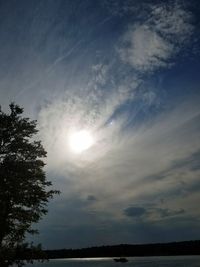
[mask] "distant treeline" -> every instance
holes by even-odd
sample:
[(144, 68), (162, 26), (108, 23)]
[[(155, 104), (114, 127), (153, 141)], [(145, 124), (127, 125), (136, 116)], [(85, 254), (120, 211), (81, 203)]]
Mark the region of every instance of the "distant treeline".
[(122, 257), (137, 256), (158, 256), (181, 255), (200, 255), (200, 239), (195, 241), (189, 241), (177, 242), (167, 243), (147, 244), (135, 245), (125, 244), (109, 246), (92, 247), (79, 249), (71, 249), (49, 250), (45, 251), (47, 258), (51, 259), (60, 258), (76, 258), (99, 257), (119, 257), (124, 256)]

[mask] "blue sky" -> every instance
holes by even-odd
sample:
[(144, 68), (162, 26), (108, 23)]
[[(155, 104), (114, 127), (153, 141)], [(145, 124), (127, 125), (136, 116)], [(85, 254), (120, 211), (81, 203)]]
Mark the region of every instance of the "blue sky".
[[(200, 184), (199, 180), (200, 168), (200, 134), (199, 83), (200, 56), (199, 23), (200, 5), (198, 1), (170, 0), (166, 1), (92, 0), (55, 1), (51, 0), (23, 1), (0, 1), (0, 100), (2, 107), (6, 110), (10, 101), (14, 101), (24, 107), (26, 115), (38, 120), (39, 136), (48, 152), (46, 170), (47, 178), (53, 181), (54, 187), (61, 190), (61, 194), (49, 203), (49, 213), (37, 226), (40, 230), (40, 235), (34, 238), (34, 242), (41, 242), (45, 248), (74, 248), (108, 244), (161, 242), (196, 239), (200, 239)], [(90, 132), (94, 139), (93, 145), (81, 154), (73, 154), (68, 145), (68, 136), (74, 131), (86, 130)]]

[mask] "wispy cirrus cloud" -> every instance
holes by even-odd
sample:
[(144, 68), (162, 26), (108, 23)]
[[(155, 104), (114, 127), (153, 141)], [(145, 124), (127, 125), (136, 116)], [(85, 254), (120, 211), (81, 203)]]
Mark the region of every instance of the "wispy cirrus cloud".
[(130, 26), (123, 39), (124, 47), (120, 48), (119, 51), (121, 59), (129, 64), (137, 70), (144, 73), (145, 72), (153, 71), (161, 67), (168, 67), (173, 62), (171, 60), (191, 38), (194, 28), (192, 24), (192, 17), (191, 13), (185, 10), (182, 5), (181, 5), (177, 2), (166, 5), (164, 4), (153, 5), (149, 5), (149, 13), (143, 21)]
[[(139, 207), (145, 203), (156, 202), (155, 210), (150, 215), (158, 219), (168, 217), (173, 215), (173, 210), (178, 211), (184, 209), (186, 213), (198, 215), (198, 210), (194, 211), (190, 193), (193, 189), (193, 185), (198, 181), (199, 169), (197, 168), (199, 160), (197, 151), (200, 149), (198, 142), (199, 138), (199, 112), (197, 104), (198, 100), (191, 99), (191, 102), (188, 101), (179, 105), (172, 110), (164, 112), (158, 116), (156, 120), (146, 125), (141, 125), (134, 129), (130, 129), (125, 132), (122, 129), (125, 118), (115, 120), (114, 124), (101, 127), (99, 125), (96, 133), (95, 126), (98, 121), (93, 121), (90, 126), (90, 116), (88, 112), (88, 129), (94, 129), (93, 133), (96, 139), (94, 146), (82, 155), (77, 157), (71, 154), (67, 147), (67, 136), (69, 129), (75, 125), (75, 121), (80, 127), (80, 122), (86, 113), (82, 112), (83, 106), (77, 106), (77, 101), (68, 109), (68, 103), (62, 107), (59, 103), (54, 110), (51, 105), (47, 110), (43, 110), (39, 121), (41, 126), (46, 121), (41, 130), (44, 140), (45, 145), (49, 153), (48, 162), (47, 167), (60, 175), (66, 179), (66, 184), (60, 181), (62, 190), (65, 197), (80, 198), (84, 203), (84, 209), (110, 220), (124, 220), (123, 210), (132, 203), (138, 203)], [(52, 138), (48, 139), (49, 135), (55, 137), (55, 143)], [(66, 117), (66, 113), (68, 114), (71, 109), (71, 115)], [(183, 201), (188, 198), (187, 206)], [(84, 199), (93, 200), (86, 203)]]
[(157, 32), (165, 38), (169, 40), (170, 42), (177, 43), (182, 46), (186, 43), (185, 42), (189, 41), (194, 30), (193, 20), (193, 16), (191, 12), (186, 9), (183, 4), (180, 3), (180, 1), (173, 1), (175, 2), (168, 5), (160, 4), (156, 5), (152, 5), (150, 8), (151, 11), (150, 16), (148, 19), (148, 24)]
[(123, 61), (128, 63), (137, 70), (144, 72), (152, 71), (159, 67), (167, 67), (167, 62), (165, 61), (169, 59), (173, 52), (173, 45), (166, 41), (158, 34), (150, 29), (148, 25), (136, 25), (125, 34), (124, 40), (126, 47), (119, 50), (121, 58)]

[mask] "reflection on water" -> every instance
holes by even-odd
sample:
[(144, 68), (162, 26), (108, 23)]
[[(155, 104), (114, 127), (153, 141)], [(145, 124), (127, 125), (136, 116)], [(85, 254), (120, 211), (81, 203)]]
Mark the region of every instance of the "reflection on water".
[(77, 258), (73, 259), (61, 259), (51, 260), (47, 262), (43, 263), (41, 263), (35, 262), (32, 266), (32, 264), (25, 265), (28, 267), (84, 267), (122, 267), (120, 266), (129, 267), (200, 267), (200, 256), (171, 256), (169, 257), (135, 257), (127, 258), (129, 262), (125, 263), (116, 262), (111, 258), (89, 258), (81, 259)]

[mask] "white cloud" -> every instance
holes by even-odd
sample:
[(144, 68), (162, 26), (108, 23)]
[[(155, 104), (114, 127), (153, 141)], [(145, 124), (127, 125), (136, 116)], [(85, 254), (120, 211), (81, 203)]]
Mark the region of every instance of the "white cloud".
[[(177, 160), (181, 160), (191, 155), (200, 148), (199, 143), (199, 125), (198, 121), (199, 117), (198, 101), (193, 99), (183, 104), (179, 104), (175, 109), (161, 114), (155, 121), (150, 124), (124, 132), (120, 132), (124, 121), (123, 118), (117, 120), (111, 125), (100, 127), (103, 121), (107, 119), (103, 104), (97, 119), (93, 121), (93, 111), (90, 112), (92, 105), (86, 107), (78, 98), (77, 101), (64, 103), (60, 102), (49, 106), (40, 113), (39, 120), (44, 141), (46, 147), (48, 152), (48, 168), (66, 178), (66, 188), (62, 187), (63, 194), (75, 194), (84, 199), (91, 194), (99, 200), (89, 203), (87, 209), (100, 214), (105, 212), (107, 217), (124, 220), (124, 216), (121, 211), (127, 207), (132, 203), (156, 201), (162, 196), (167, 198), (170, 196), (169, 206), (166, 208), (182, 209), (181, 202), (178, 205), (176, 190), (181, 190), (182, 183), (187, 183), (189, 185), (197, 180), (197, 172), (181, 166), (175, 169), (173, 165)], [(78, 157), (71, 155), (66, 145), (67, 139), (67, 134), (71, 127), (78, 126), (85, 126), (92, 130), (96, 139), (96, 143), (89, 151)], [(84, 125), (79, 124), (84, 119), (85, 123)]]
[(153, 71), (161, 67), (170, 66), (171, 62), (170, 61), (173, 56), (189, 41), (193, 32), (194, 28), (191, 22), (192, 21), (192, 17), (190, 13), (183, 9), (181, 5), (175, 3), (170, 5), (162, 4), (150, 6), (149, 10), (149, 14), (145, 21), (142, 22), (135, 25), (130, 26), (123, 38), (123, 44), (119, 51), (122, 60), (128, 63), (138, 71), (145, 72)]
[(151, 71), (159, 67), (163, 67), (167, 66), (166, 60), (170, 58), (173, 51), (174, 46), (165, 40), (158, 34), (145, 25), (138, 25), (140, 26), (135, 26), (129, 30), (126, 34), (125, 39), (127, 43), (127, 47), (120, 50), (120, 54), (123, 61), (127, 62), (135, 68), (140, 71)]
[[(185, 181), (189, 184), (196, 180), (198, 174), (184, 169), (183, 167), (178, 169), (170, 169), (171, 164), (178, 159), (183, 159), (200, 148), (198, 144), (199, 136), (198, 116), (192, 106), (188, 110), (183, 106), (172, 112), (163, 116), (149, 128), (139, 130), (127, 136), (122, 136), (116, 144), (114, 144), (113, 150), (109, 151), (104, 159), (100, 159), (92, 170), (95, 172), (95, 184), (97, 188), (98, 199), (103, 199), (99, 209), (110, 209), (115, 215), (119, 213), (119, 207), (125, 206), (129, 203), (135, 203), (153, 198), (157, 199), (160, 195), (168, 197), (181, 187), (181, 181)], [(165, 176), (157, 179), (156, 176), (167, 169), (171, 170)], [(86, 174), (92, 179), (93, 173), (90, 172)], [(172, 207), (176, 203), (177, 195), (176, 193)]]
[(152, 6), (151, 9), (151, 16), (148, 22), (153, 28), (166, 38), (169, 39), (173, 42), (177, 42), (180, 44), (183, 42), (185, 42), (190, 38), (192, 33), (193, 33), (194, 27), (191, 22), (192, 22), (192, 14), (189, 12), (183, 9), (182, 6), (175, 1), (175, 2), (170, 5), (165, 5), (161, 4), (156, 6)]
[[(90, 131), (94, 137), (96, 143), (101, 143), (101, 148), (98, 147), (98, 153), (94, 152), (93, 159), (101, 155), (103, 156), (110, 148), (110, 144), (108, 144), (108, 140), (118, 132), (123, 122), (122, 120), (118, 119), (117, 123), (107, 125), (110, 118), (119, 106), (132, 97), (134, 97), (133, 93), (140, 81), (140, 80), (135, 77), (128, 78), (122, 81), (122, 83), (114, 86), (106, 90), (100, 87), (108, 83), (109, 75), (108, 76), (109, 66), (102, 64), (98, 64), (93, 66), (92, 67), (92, 73), (89, 82), (81, 85), (79, 89), (73, 88), (67, 88), (65, 94), (60, 97), (57, 96), (56, 100), (50, 102), (39, 111), (38, 120), (41, 138), (48, 153), (47, 164), (47, 169), (52, 171), (56, 170), (62, 173), (70, 173), (72, 175), (73, 170), (80, 168), (91, 158), (91, 154), (86, 152), (82, 155), (80, 159), (76, 161), (74, 157), (71, 153), (68, 146), (68, 136), (72, 130), (81, 130), (85, 129)], [(96, 145), (95, 147), (90, 149), (96, 149)]]

